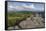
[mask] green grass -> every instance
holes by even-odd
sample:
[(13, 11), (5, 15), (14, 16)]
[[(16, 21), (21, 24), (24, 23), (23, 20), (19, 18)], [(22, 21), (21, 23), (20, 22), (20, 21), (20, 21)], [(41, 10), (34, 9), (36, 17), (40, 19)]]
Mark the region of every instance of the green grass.
[(32, 13), (30, 12), (15, 12), (11, 13), (8, 13), (8, 26), (14, 26), (16, 22), (17, 21), (21, 21), (26, 20), (26, 18), (30, 17)]

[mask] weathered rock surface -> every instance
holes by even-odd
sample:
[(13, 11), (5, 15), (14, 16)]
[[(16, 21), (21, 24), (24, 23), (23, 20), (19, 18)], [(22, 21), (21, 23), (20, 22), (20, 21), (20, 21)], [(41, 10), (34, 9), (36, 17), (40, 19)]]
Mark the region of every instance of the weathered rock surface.
[(34, 18), (33, 15), (31, 20), (31, 17), (26, 19), (26, 20), (21, 22), (19, 25), (23, 28), (33, 28), (40, 27), (44, 27), (44, 24), (45, 23), (41, 22), (45, 20), (37, 14)]
[[(19, 25), (23, 28), (34, 28), (41, 27), (45, 27), (45, 23), (44, 25), (45, 20), (40, 16), (38, 15), (40, 14), (36, 14), (34, 17), (32, 14), (32, 16), (21, 22), (20, 23)], [(9, 27), (8, 29), (21, 29), (17, 26), (13, 27)]]
[(15, 27), (10, 27), (7, 29), (13, 29), (11, 30), (17, 29), (21, 29), (17, 26), (13, 26)]
[(14, 27), (8, 27), (8, 31), (10, 29), (11, 30), (12, 29), (13, 31)]

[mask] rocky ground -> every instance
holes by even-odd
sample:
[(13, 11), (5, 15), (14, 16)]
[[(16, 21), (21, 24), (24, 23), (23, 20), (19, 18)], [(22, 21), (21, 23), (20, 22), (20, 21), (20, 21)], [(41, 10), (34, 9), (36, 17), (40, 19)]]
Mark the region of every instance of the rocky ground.
[[(25, 29), (25, 28), (39, 28), (39, 27), (45, 27), (45, 24), (44, 23), (45, 23), (45, 20), (41, 16), (39, 16), (39, 14), (36, 14), (35, 16), (32, 15), (32, 16), (21, 22), (20, 22), (20, 24), (19, 24), (20, 27), (17, 26), (14, 26), (14, 27), (9, 27), (8, 29), (21, 29), (21, 28), (23, 29), (24, 28)], [(20, 28), (20, 27), (22, 27)]]

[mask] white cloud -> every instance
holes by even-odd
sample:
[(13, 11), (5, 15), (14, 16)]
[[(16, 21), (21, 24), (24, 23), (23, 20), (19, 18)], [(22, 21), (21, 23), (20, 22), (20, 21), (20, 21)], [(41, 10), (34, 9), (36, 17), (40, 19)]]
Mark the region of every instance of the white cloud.
[(29, 7), (34, 8), (35, 8), (33, 4)]
[(33, 4), (28, 6), (29, 5), (23, 4), (22, 6), (26, 8), (35, 8)]
[(16, 8), (15, 7), (11, 5), (9, 6), (8, 7), (8, 12), (9, 10), (12, 11)]
[(14, 5), (16, 6), (10, 5), (8, 6), (8, 10), (12, 11), (15, 10), (20, 11), (24, 10), (28, 11), (32, 11), (33, 8), (33, 11), (37, 11), (37, 10), (41, 11), (45, 11), (44, 10), (43, 6), (42, 9), (40, 6), (40, 9), (36, 8), (34, 5), (34, 4), (29, 5), (23, 4), (22, 6), (20, 5)]
[(20, 10), (25, 10), (33, 8), (35, 8), (33, 4), (28, 6), (29, 5), (24, 4), (21, 6), (19, 6), (15, 5), (17, 6), (9, 5), (8, 8), (10, 10), (15, 10), (13, 9)]
[(11, 6), (7, 6), (10, 8), (13, 8), (12, 4)]
[(21, 6), (15, 6), (15, 9), (18, 10), (22, 10), (25, 9)]

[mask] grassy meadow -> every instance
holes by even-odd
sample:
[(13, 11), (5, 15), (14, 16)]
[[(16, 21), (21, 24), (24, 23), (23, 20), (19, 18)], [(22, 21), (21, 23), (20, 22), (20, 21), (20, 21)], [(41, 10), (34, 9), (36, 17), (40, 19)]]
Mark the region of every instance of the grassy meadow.
[(15, 26), (16, 21), (21, 21), (26, 20), (26, 18), (30, 17), (32, 13), (33, 12), (27, 11), (19, 11), (17, 12), (9, 12), (8, 15), (8, 26), (10, 27), (11, 26)]

